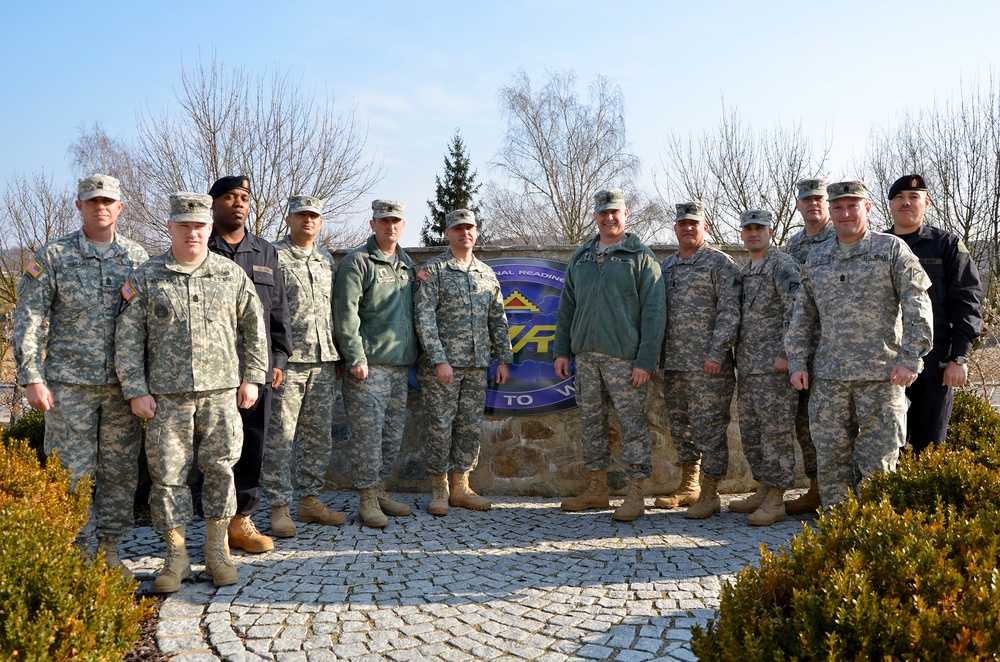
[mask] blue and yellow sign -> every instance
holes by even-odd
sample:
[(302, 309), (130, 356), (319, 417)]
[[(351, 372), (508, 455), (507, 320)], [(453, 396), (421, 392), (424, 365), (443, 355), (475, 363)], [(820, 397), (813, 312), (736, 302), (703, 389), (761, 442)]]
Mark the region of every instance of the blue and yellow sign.
[(557, 377), (553, 365), (553, 357), (557, 309), (564, 282), (566, 263), (550, 260), (526, 258), (499, 258), (485, 261), (496, 273), (502, 289), (514, 358), (508, 382), (500, 387), (494, 382), (496, 362), (490, 367), (486, 407), (486, 414), (527, 416), (567, 410), (576, 407), (574, 377), (562, 380)]

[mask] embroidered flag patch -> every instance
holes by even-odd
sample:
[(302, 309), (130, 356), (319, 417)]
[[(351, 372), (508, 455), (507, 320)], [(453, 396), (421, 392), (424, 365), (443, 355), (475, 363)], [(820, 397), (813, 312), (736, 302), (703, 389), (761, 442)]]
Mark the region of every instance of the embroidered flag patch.
[(121, 294), (123, 299), (128, 302), (134, 297), (136, 293), (130, 282), (126, 281), (121, 289)]
[(26, 266), (25, 271), (34, 278), (37, 278), (41, 274), (43, 270), (41, 265), (35, 260), (31, 260)]
[(420, 281), (426, 282), (431, 276), (431, 274), (425, 270), (421, 269), (421, 270), (416, 276)]

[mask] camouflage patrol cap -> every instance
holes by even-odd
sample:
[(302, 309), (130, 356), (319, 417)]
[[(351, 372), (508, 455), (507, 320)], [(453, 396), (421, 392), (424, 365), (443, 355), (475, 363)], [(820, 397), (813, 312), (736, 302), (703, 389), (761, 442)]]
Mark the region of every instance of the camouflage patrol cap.
[(770, 227), (773, 226), (773, 216), (771, 212), (765, 210), (755, 209), (753, 210), (747, 210), (741, 213), (740, 218), (740, 227), (743, 228), (749, 225), (754, 224)]
[(98, 197), (108, 198), (117, 201), (121, 200), (120, 180), (111, 176), (102, 174), (95, 174), (88, 177), (79, 179), (78, 182), (78, 200), (83, 201)]
[(809, 196), (821, 196), (826, 197), (828, 194), (828, 189), (829, 181), (823, 178), (806, 178), (796, 182), (797, 192), (797, 199), (802, 199)]
[(706, 221), (705, 207), (702, 201), (693, 201), (675, 204), (675, 223), (685, 220), (689, 220)]
[(176, 192), (170, 196), (170, 206), (169, 219), (175, 223), (189, 222), (209, 224), (214, 221), (210, 210), (214, 199), (208, 195), (190, 192)]
[(404, 211), (405, 205), (401, 202), (393, 200), (384, 200), (378, 199), (373, 201), (371, 205), (373, 212), (373, 220), (390, 217), (404, 219)]
[(476, 226), (476, 219), (475, 215), (472, 211), (465, 209), (459, 209), (449, 212), (446, 216), (446, 229), (465, 224)]
[(844, 181), (831, 184), (827, 187), (829, 201), (833, 201), (839, 198), (850, 197), (868, 199), (869, 196), (867, 188), (863, 181)]
[(309, 211), (321, 215), (326, 202), (322, 199), (314, 196), (302, 195), (290, 196), (288, 200), (288, 215), (300, 212)]
[(626, 208), (624, 191), (618, 187), (610, 189), (598, 191), (594, 196), (594, 211), (595, 213), (607, 210), (621, 210)]

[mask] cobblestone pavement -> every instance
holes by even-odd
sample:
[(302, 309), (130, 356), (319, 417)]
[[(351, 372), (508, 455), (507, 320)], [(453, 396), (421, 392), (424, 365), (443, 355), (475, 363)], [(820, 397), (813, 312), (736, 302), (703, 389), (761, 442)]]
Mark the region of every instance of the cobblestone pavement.
[[(772, 527), (749, 527), (743, 515), (727, 513), (701, 521), (684, 519), (684, 511), (651, 509), (635, 523), (613, 523), (609, 510), (565, 514), (552, 499), (498, 498), (488, 513), (453, 508), (447, 517), (431, 517), (425, 510), (430, 495), (396, 495), (415, 510), (412, 516), (392, 519), (382, 531), (362, 527), (356, 518), (356, 496), (350, 492), (324, 493), (326, 503), (349, 514), (348, 523), (338, 528), (299, 523), (296, 538), (276, 539), (276, 549), (260, 556), (233, 552), (241, 580), (235, 585), (215, 590), (203, 566), (204, 523), (199, 519), (188, 526), (188, 546), (195, 574), (162, 605), (157, 635), (159, 649), (184, 662), (215, 660), (301, 662), (336, 660), (548, 660), (595, 659), (628, 662), (647, 660), (694, 661), (689, 644), (692, 625), (708, 622), (718, 604), (721, 583), (758, 558), (760, 544), (779, 547), (800, 531), (804, 523), (791, 518)], [(165, 550), (161, 537), (148, 528), (136, 529), (124, 542), (123, 557), (142, 582), (141, 591), (149, 591)], [(255, 518), (262, 532), (269, 533), (269, 510), (263, 507)]]

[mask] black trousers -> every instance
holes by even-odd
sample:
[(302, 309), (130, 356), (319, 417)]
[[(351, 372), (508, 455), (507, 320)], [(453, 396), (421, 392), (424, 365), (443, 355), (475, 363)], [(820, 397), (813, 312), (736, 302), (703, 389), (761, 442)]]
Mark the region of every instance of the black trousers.
[(259, 486), (261, 477), (264, 448), (271, 417), (272, 386), (269, 384), (260, 388), (257, 401), (253, 407), (240, 410), (244, 432), (243, 448), (239, 459), (233, 468), (238, 514), (249, 516), (256, 512), (259, 504)]
[(905, 392), (910, 402), (907, 417), (907, 434), (908, 444), (916, 452), (920, 452), (931, 444), (939, 445), (945, 440), (953, 406), (953, 388), (942, 385), (944, 370), (940, 365), (947, 360), (943, 352), (931, 352), (924, 360), (924, 368), (916, 380)]

